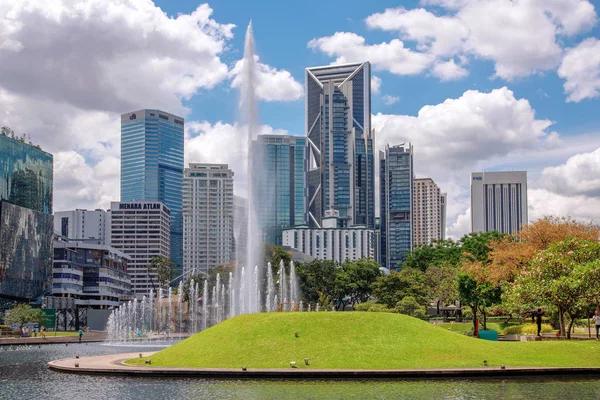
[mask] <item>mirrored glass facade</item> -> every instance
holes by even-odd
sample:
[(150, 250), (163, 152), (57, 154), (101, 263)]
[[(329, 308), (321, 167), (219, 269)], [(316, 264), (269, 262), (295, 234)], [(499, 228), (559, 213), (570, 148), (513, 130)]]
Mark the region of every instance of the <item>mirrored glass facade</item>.
[(184, 119), (180, 117), (158, 110), (147, 109), (121, 115), (121, 202), (146, 201), (161, 201), (171, 210), (171, 229), (170, 254), (180, 275), (182, 271), (183, 258), (182, 186), (184, 162)]
[(259, 135), (253, 143), (252, 151), (255, 156), (253, 159), (261, 163), (264, 172), (253, 174), (258, 199), (256, 207), (265, 242), (277, 245), (282, 245), (282, 233), (285, 228), (307, 224), (306, 186), (307, 174), (307, 140), (303, 137), (280, 135)]
[(0, 201), (0, 297), (11, 298), (31, 301), (36, 299), (50, 289), (48, 285), (52, 262), (53, 215), (14, 205), (4, 201)]
[(53, 185), (53, 156), (33, 146), (7, 136), (0, 136), (0, 199), (16, 205), (52, 215)]

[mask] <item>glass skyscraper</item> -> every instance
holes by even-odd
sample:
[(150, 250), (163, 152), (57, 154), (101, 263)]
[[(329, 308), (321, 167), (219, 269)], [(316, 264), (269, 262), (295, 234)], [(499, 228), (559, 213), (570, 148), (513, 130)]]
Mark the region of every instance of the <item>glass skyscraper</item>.
[(380, 263), (383, 267), (395, 270), (399, 268), (398, 263), (404, 261), (404, 255), (413, 248), (413, 216), (414, 194), (413, 148), (410, 142), (391, 147), (386, 145), (385, 151), (379, 151), (380, 169), (380, 208), (381, 216), (380, 239)]
[(49, 290), (49, 276), (52, 263), (52, 245), (53, 223), (52, 208), (53, 186), (53, 156), (34, 146), (8, 136), (0, 136), (0, 299), (5, 298), (20, 300), (34, 300)]
[(184, 119), (180, 117), (158, 110), (145, 109), (121, 115), (121, 202), (146, 201), (159, 201), (164, 203), (171, 211), (170, 254), (179, 276), (182, 272), (183, 258), (182, 186), (184, 161)]
[(306, 186), (307, 172), (307, 139), (303, 137), (283, 135), (259, 135), (252, 145), (254, 160), (259, 160), (265, 171), (256, 173), (253, 170), (255, 188), (258, 198), (256, 206), (259, 221), (265, 242), (277, 245), (282, 245), (282, 233), (285, 228), (307, 224)]
[(369, 228), (374, 228), (375, 219), (374, 174), (374, 134), (371, 129), (370, 83), (371, 76), (369, 62), (363, 63), (306, 68), (306, 133), (309, 149), (308, 198), (308, 213), (310, 226), (321, 227), (323, 216), (326, 210), (334, 209), (339, 211), (338, 227), (348, 227), (354, 225), (364, 225)]

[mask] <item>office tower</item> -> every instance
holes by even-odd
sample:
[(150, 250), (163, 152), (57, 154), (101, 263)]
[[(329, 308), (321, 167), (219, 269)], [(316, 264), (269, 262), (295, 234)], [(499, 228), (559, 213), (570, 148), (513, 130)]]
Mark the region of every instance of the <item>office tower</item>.
[(63, 211), (54, 213), (54, 231), (55, 233), (71, 240), (82, 240), (95, 239), (99, 244), (110, 245), (110, 212), (100, 209), (93, 210), (77, 209), (75, 210)]
[[(52, 243), (53, 221), (52, 211), (53, 181), (53, 156), (32, 145), (8, 136), (0, 135), (0, 299), (5, 298), (30, 301), (34, 300), (50, 290), (49, 284), (52, 262)], [(7, 303), (0, 302), (0, 309)]]
[(182, 208), (182, 185), (184, 162), (184, 119), (180, 117), (158, 110), (145, 109), (121, 115), (121, 202), (145, 201), (154, 202), (162, 202), (171, 212), (170, 256), (174, 263), (180, 276), (183, 260), (183, 226), (181, 214)]
[(127, 265), (131, 257), (113, 247), (107, 245), (80, 240), (73, 241), (65, 240), (60, 238), (54, 239), (53, 282), (52, 295), (59, 297), (74, 297), (76, 306), (97, 309), (120, 306), (123, 300), (131, 295), (131, 280), (127, 270)]
[(379, 151), (380, 171), (380, 194), (381, 229), (380, 236), (381, 244), (380, 248), (381, 266), (390, 269), (399, 269), (398, 263), (403, 262), (405, 254), (412, 249), (413, 241), (413, 213), (414, 195), (413, 146), (409, 143), (403, 143), (392, 147), (386, 145), (385, 151)]
[(307, 224), (306, 191), (307, 167), (307, 139), (303, 137), (280, 135), (260, 135), (252, 142), (252, 150), (255, 156), (253, 160), (259, 160), (264, 169), (262, 172), (250, 171), (255, 178), (254, 182), (258, 199), (256, 205), (258, 218), (265, 243), (282, 245), (282, 230), (294, 226)]
[(374, 174), (374, 133), (371, 128), (370, 81), (370, 62), (353, 64), (306, 68), (305, 106), (306, 135), (309, 148), (308, 197), (309, 225), (320, 228), (325, 211), (332, 209), (338, 210), (340, 215), (337, 221), (339, 227), (348, 227), (354, 225), (363, 225), (370, 229), (374, 228), (375, 219)]
[(111, 202), (111, 246), (121, 251), (131, 257), (127, 270), (131, 278), (132, 294), (139, 298), (150, 293), (151, 288), (157, 291), (159, 283), (156, 271), (148, 271), (147, 267), (150, 263), (151, 259), (158, 256), (169, 257), (170, 241), (170, 211), (162, 202), (142, 202)]
[(183, 192), (184, 252), (184, 274), (186, 279), (198, 273), (208, 274), (208, 270), (213, 267), (229, 265), (235, 258), (234, 237), (234, 218), (233, 171), (229, 169), (227, 164), (212, 164), (190, 163), (188, 168), (184, 169)]
[(283, 246), (288, 247), (317, 259), (332, 260), (341, 263), (347, 260), (354, 261), (361, 258), (374, 258), (376, 253), (376, 236), (375, 231), (364, 226), (356, 226), (345, 228), (338, 228), (338, 214), (337, 210), (327, 210), (322, 220), (322, 228), (310, 228), (306, 226), (300, 226), (289, 228), (283, 230)]
[(440, 189), (432, 179), (428, 178), (414, 179), (414, 245), (431, 245), (434, 240), (440, 240), (445, 238), (446, 193), (441, 193)]
[(495, 230), (502, 233), (512, 234), (520, 230), (521, 226), (528, 223), (527, 184), (527, 171), (506, 171), (504, 172), (477, 172), (471, 174), (471, 232), (487, 232)]

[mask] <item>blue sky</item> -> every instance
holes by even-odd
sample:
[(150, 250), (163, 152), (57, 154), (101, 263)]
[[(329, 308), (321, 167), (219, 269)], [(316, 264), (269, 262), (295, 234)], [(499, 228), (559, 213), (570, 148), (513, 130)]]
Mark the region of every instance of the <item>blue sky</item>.
[(247, 174), (244, 129), (237, 121), (238, 92), (245, 31), (249, 20), (253, 21), (259, 72), (256, 85), (260, 103), (261, 133), (304, 134), (304, 68), (338, 62), (370, 61), (372, 65), (372, 121), (378, 149), (408, 140), (414, 144), (416, 176), (433, 178), (448, 195), (447, 235), (457, 238), (469, 230), (469, 173), (482, 170), (528, 170), (529, 220), (548, 214), (567, 215), (584, 220), (600, 220), (600, 45), (599, 0), (531, 0), (297, 1), (249, 1), (217, 0), (206, 3), (183, 0), (0, 0), (0, 124), (30, 135), (33, 141), (54, 154), (55, 209), (108, 208), (110, 201), (119, 200), (120, 158), (119, 114), (141, 108), (160, 108), (186, 117), (185, 162), (227, 163), (234, 170), (236, 195), (244, 195)]

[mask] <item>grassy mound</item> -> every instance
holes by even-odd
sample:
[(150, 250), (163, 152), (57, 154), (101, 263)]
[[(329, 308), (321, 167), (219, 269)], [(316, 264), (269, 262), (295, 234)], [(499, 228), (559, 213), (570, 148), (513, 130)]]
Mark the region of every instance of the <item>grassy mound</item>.
[[(398, 314), (383, 313), (335, 312), (307, 313), (267, 313), (238, 316), (199, 333), (152, 356), (152, 366), (215, 368), (240, 368), (245, 365), (249, 368), (289, 368), (289, 362), (294, 360), (300, 368), (331, 369), (424, 369), (483, 367), (483, 360), (487, 360), (489, 365), (556, 367), (600, 367), (600, 344), (595, 341), (495, 342), (476, 339), (454, 333), (417, 319)], [(131, 364), (143, 365), (144, 360), (137, 358), (127, 362)], [(304, 357), (310, 358), (310, 366), (304, 366)]]

